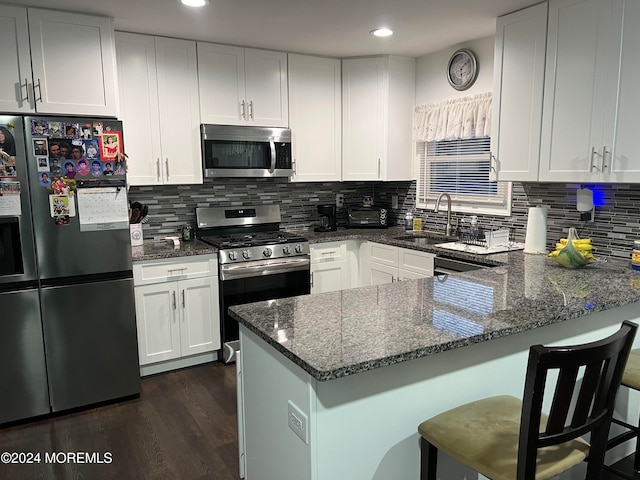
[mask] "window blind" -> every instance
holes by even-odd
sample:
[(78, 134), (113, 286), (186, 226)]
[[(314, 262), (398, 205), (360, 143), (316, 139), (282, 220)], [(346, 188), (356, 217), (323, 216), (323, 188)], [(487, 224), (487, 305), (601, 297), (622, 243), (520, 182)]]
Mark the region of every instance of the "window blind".
[(456, 211), (510, 215), (511, 183), (490, 181), (491, 166), (490, 137), (477, 138), (418, 143), (418, 155), (420, 166), (417, 187), (417, 206), (421, 208), (433, 208), (439, 193), (449, 193)]

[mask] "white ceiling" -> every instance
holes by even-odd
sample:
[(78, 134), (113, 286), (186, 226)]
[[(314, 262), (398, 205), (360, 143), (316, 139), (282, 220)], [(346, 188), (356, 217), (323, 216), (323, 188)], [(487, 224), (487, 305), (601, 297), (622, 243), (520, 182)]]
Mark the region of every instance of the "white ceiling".
[[(539, 2), (539, 0), (211, 0), (211, 5), (198, 9), (188, 9), (178, 4), (177, 0), (29, 0), (7, 0), (8, 3), (108, 15), (114, 18), (116, 30), (128, 31), (293, 52), (341, 57), (387, 53), (418, 57), (466, 41), (489, 36), (494, 33), (496, 17)], [(381, 26), (386, 26), (395, 30), (394, 37), (381, 39), (371, 36), (368, 31)]]

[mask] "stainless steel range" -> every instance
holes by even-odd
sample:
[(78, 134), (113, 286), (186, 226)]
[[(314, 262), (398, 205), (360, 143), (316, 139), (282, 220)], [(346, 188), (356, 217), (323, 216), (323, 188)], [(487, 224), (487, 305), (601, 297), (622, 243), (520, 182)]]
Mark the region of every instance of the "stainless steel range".
[(259, 205), (261, 206), (196, 208), (197, 230), (196, 235), (200, 240), (218, 248), (221, 321), (221, 336), (223, 344), (222, 358), (225, 363), (233, 362), (239, 346), (239, 331), (237, 322), (228, 315), (227, 309), (233, 305), (294, 296), (310, 293), (310, 257), (308, 240), (298, 235), (280, 230), (281, 215), (279, 205)]

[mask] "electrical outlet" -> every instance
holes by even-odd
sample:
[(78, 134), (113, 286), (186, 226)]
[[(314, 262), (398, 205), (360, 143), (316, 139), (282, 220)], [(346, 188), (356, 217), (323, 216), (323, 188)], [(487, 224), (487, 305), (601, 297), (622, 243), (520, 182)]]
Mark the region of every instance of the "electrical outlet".
[(292, 401), (288, 401), (288, 426), (305, 444), (309, 444), (308, 431), (308, 419), (307, 415), (302, 412)]
[(581, 221), (590, 222), (594, 222), (594, 213), (595, 209), (593, 207), (591, 210), (584, 212), (580, 212), (580, 219)]
[(392, 195), (391, 208), (396, 209), (398, 209), (398, 195)]
[(335, 199), (336, 207), (340, 208), (343, 207), (344, 203), (344, 194), (338, 193), (337, 195), (336, 193)]

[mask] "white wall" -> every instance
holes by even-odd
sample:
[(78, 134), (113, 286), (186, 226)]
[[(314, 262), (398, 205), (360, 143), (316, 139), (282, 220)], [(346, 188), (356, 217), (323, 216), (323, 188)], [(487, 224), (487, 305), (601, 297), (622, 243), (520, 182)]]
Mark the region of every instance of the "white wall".
[[(493, 81), (494, 36), (484, 38), (452, 46), (446, 49), (418, 58), (416, 64), (416, 105), (428, 104), (475, 94), (493, 91)], [(446, 73), (448, 62), (452, 54), (459, 48), (468, 48), (474, 52), (478, 58), (479, 72), (476, 82), (466, 91), (457, 91), (450, 86), (447, 80)]]

